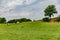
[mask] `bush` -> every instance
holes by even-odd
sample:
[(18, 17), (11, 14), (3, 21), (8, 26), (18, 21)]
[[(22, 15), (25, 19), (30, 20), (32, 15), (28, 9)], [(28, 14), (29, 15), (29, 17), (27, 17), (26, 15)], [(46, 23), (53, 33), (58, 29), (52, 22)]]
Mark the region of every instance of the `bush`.
[(47, 16), (46, 18), (43, 18), (42, 21), (47, 22), (51, 21), (50, 20)]
[(58, 23), (59, 21), (60, 23), (60, 16), (59, 16), (56, 18)]

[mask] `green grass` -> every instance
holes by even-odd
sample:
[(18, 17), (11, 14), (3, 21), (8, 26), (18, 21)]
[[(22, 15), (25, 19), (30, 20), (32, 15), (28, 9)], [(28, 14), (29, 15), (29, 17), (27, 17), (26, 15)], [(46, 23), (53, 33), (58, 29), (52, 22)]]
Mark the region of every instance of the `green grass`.
[(37, 21), (39, 22), (29, 22), (17, 24), (12, 24), (8, 25), (4, 24), (0, 24), (0, 40), (60, 40), (60, 23), (53, 23), (41, 22)]

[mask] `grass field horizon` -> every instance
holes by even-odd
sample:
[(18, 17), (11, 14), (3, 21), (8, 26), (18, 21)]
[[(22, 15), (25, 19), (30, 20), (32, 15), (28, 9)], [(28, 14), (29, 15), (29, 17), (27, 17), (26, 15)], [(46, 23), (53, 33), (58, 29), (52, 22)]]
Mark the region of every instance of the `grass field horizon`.
[(8, 25), (4, 24), (0, 24), (0, 40), (60, 40), (60, 23), (54, 23), (42, 22), (39, 21), (35, 22), (26, 22), (18, 24), (12, 24)]

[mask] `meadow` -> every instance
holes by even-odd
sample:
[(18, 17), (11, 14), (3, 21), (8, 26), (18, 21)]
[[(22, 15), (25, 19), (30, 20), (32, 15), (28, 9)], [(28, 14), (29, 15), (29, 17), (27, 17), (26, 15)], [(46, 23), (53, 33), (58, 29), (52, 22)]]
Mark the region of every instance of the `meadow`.
[(12, 24), (8, 25), (4, 24), (0, 24), (0, 40), (60, 40), (60, 23), (51, 23), (36, 21), (38, 22), (25, 22), (17, 24)]

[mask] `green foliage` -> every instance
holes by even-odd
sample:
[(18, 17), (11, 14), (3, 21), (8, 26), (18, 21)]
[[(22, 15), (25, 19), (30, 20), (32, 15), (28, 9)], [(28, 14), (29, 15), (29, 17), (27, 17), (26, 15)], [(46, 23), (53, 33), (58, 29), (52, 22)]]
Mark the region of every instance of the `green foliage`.
[(45, 16), (50, 16), (48, 17), (55, 16), (53, 15), (57, 13), (55, 6), (56, 5), (50, 5), (43, 11), (45, 12)]
[(19, 23), (23, 22), (27, 22), (32, 20), (31, 19), (21, 18), (22, 19), (17, 19), (9, 20), (8, 23), (14, 23), (21, 22)]
[(57, 21), (60, 22), (60, 14), (57, 18), (56, 16)]
[(17, 22), (14, 18), (13, 20), (9, 20), (8, 23), (16, 23)]
[(5, 23), (6, 21), (6, 19), (4, 18), (0, 18), (0, 23)]
[(32, 21), (30, 19), (22, 18), (21, 17), (20, 21), (23, 22)]
[(47, 17), (46, 17), (42, 19), (44, 22), (49, 22), (51, 20)]

